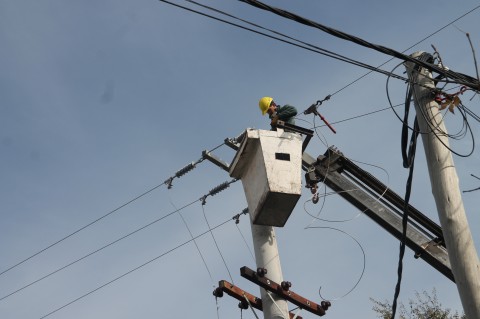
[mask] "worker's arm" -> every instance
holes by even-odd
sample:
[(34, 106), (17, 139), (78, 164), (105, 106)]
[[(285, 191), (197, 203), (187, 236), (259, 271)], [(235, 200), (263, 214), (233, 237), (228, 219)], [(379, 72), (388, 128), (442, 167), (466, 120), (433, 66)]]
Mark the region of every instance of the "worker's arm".
[(288, 120), (288, 119), (297, 115), (297, 109), (294, 107), (290, 105), (285, 105), (277, 109), (277, 111), (276, 115), (278, 119), (283, 121)]

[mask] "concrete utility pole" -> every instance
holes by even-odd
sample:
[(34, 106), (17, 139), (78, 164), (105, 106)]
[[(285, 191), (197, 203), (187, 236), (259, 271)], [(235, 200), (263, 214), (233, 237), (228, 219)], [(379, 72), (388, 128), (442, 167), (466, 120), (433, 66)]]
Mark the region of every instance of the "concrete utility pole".
[[(480, 265), (465, 213), (455, 167), (449, 147), (447, 132), (438, 104), (434, 100), (430, 90), (435, 88), (431, 73), (425, 68), (418, 69), (412, 62), (406, 62), (405, 64), (410, 81), (416, 83), (413, 87), (413, 94), (417, 117), (425, 150), (432, 190), (440, 220), (453, 274), (464, 310), (468, 319), (480, 319)], [(411, 57), (418, 58), (423, 52), (415, 52)]]
[[(270, 226), (255, 225), (252, 221), (251, 225), (253, 242), (256, 262), (256, 266), (260, 268), (264, 268), (268, 270), (267, 276), (272, 280), (276, 282), (283, 282), (283, 277), (278, 250), (277, 242), (274, 227)], [(264, 319), (279, 318), (285, 319), (289, 318), (289, 314), (287, 302), (283, 299), (275, 294), (269, 292), (262, 288), (260, 292), (263, 305)]]
[[(229, 170), (230, 176), (241, 179), (248, 204), (257, 267), (266, 269), (268, 278), (274, 282), (281, 283), (283, 279), (274, 226), (283, 227), (301, 195), (302, 138), (299, 134), (283, 132), (280, 128), (276, 131), (255, 130), (249, 129), (245, 133), (242, 143), (235, 156)], [(286, 301), (282, 298), (261, 288), (261, 297), (263, 305), (264, 319), (281, 318), (285, 319), (289, 318), (288, 306)]]

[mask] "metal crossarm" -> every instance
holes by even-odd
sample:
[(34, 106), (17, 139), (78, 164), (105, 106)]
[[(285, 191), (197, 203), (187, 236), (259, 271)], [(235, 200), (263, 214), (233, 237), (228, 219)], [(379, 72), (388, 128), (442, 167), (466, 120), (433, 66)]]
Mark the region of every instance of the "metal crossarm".
[[(244, 304), (245, 302), (252, 307), (258, 310), (263, 311), (263, 307), (261, 299), (245, 291), (225, 280), (220, 280), (218, 288), (213, 292), (215, 296), (219, 297), (218, 289), (226, 293), (232, 297), (240, 301), (241, 304)], [(291, 319), (295, 318), (295, 314), (290, 311), (289, 315)], [(296, 316), (297, 319), (304, 319), (300, 316)]]
[(240, 269), (241, 271), (241, 276), (249, 280), (267, 290), (277, 295), (303, 309), (317, 315), (321, 316), (325, 315), (326, 311), (331, 304), (328, 302), (324, 302), (320, 305), (297, 294), (289, 289), (289, 285), (279, 284), (271, 280), (263, 275), (263, 276), (245, 266)]

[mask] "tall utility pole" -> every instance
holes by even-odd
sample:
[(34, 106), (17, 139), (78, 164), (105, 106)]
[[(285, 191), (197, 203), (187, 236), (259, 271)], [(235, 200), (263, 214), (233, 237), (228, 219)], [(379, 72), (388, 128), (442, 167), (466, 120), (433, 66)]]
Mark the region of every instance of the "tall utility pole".
[[(301, 195), (302, 137), (298, 134), (285, 132), (280, 129), (273, 131), (247, 129), (240, 146), (229, 169), (230, 176), (241, 179), (248, 204), (251, 223), (256, 262), (259, 272), (266, 272), (269, 279), (281, 284), (283, 279), (274, 226), (283, 227)], [(277, 294), (273, 294), (261, 288), (261, 295), (265, 319), (279, 318), (288, 319), (289, 315), (287, 302)]]
[[(464, 310), (468, 319), (480, 319), (480, 265), (465, 213), (460, 190), (458, 178), (450, 150), (447, 132), (438, 104), (434, 100), (431, 89), (436, 89), (430, 71), (424, 68), (418, 68), (413, 62), (406, 62), (405, 64), (409, 78), (413, 82), (413, 94), (417, 117), (426, 155), (432, 190), (440, 220), (453, 274)], [(421, 56), (422, 52), (415, 52), (412, 57), (417, 58)]]
[[(259, 268), (267, 269), (269, 278), (274, 281), (279, 283), (283, 281), (283, 277), (275, 232), (274, 227), (270, 226), (255, 225), (251, 222), (252, 235), (256, 262), (256, 266)], [(273, 294), (262, 288), (260, 292), (263, 305), (264, 319), (277, 318), (285, 319), (289, 318), (289, 314), (287, 302), (276, 294)]]

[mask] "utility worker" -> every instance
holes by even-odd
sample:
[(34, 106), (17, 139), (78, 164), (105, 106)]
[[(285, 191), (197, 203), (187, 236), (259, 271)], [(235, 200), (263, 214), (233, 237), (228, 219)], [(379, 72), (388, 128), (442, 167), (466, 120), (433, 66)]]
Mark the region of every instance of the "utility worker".
[(278, 120), (284, 121), (289, 124), (295, 125), (295, 121), (294, 118), (297, 114), (297, 110), (294, 106), (288, 105), (280, 106), (275, 103), (271, 97), (262, 97), (259, 101), (259, 107), (263, 115), (268, 113), (271, 120), (271, 126), (274, 131)]

